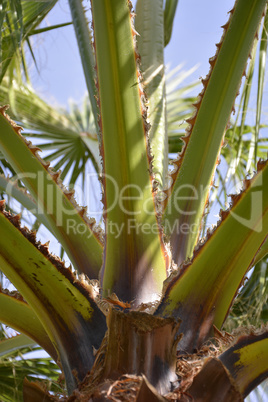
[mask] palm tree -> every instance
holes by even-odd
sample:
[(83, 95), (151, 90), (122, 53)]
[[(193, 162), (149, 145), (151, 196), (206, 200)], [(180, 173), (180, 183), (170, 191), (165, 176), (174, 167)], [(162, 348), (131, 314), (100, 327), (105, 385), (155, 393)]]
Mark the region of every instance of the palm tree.
[[(92, 34), (80, 0), (69, 0), (71, 11), (89, 96), (82, 114), (75, 107), (71, 116), (57, 112), (43, 102), (30, 88), (22, 43), (39, 30), (37, 26), (56, 2), (3, 1), (0, 17), (2, 32), (2, 59), (1, 86), (3, 99), (9, 96), (13, 121), (8, 117), (6, 105), (0, 108), (0, 131), (1, 169), (14, 175), (14, 181), (1, 175), (0, 184), (5, 193), (13, 196), (36, 217), (34, 228), (44, 224), (59, 242), (73, 265), (69, 268), (57, 257), (49, 253), (48, 245), (37, 241), (35, 232), (21, 226), (20, 215), (12, 214), (0, 200), (0, 267), (17, 291), (0, 290), (0, 321), (22, 333), (13, 339), (1, 342), (5, 357), (9, 352), (33, 346), (31, 339), (45, 350), (64, 375), (69, 400), (116, 400), (155, 401), (167, 400), (240, 401), (268, 376), (268, 327), (236, 329), (232, 334), (221, 332), (224, 325), (236, 326), (236, 318), (241, 316), (240, 307), (261, 278), (268, 278), (263, 266), (268, 250), (268, 162), (256, 159), (263, 153), (260, 118), (262, 84), (265, 68), (260, 63), (259, 98), (255, 128), (247, 127), (244, 112), (240, 123), (237, 119), (228, 130), (229, 144), (222, 153), (234, 176), (239, 178), (256, 163), (254, 176), (245, 179), (240, 194), (232, 195), (230, 209), (220, 211), (220, 222), (201, 237), (213, 179), (221, 181), (221, 170), (215, 172), (229, 120), (250, 53), (254, 54), (260, 22), (265, 15), (260, 53), (262, 58), (267, 48), (267, 27), (266, 0), (236, 1), (214, 57), (210, 59), (211, 70), (203, 81), (203, 88), (196, 101), (184, 136), (173, 128), (179, 115), (178, 88), (172, 92), (167, 107), (163, 50), (170, 38), (177, 1), (167, 0), (164, 9), (162, 0), (138, 0), (135, 15), (128, 0), (92, 0)], [(50, 157), (63, 171), (63, 176), (74, 185), (89, 159), (100, 176), (102, 195), (104, 230), (76, 202), (73, 189), (66, 188), (55, 169), (39, 155), (40, 149), (23, 137), (18, 122), (26, 125), (32, 138), (42, 135), (46, 141), (39, 146), (50, 151)], [(23, 400), (67, 400), (63, 389), (53, 384), (50, 394), (41, 384), (24, 379)], [(256, 265), (254, 273), (241, 292), (240, 299), (236, 297), (248, 271)], [(246, 111), (249, 92), (247, 85), (241, 96), (241, 110)], [(39, 374), (55, 380), (55, 364), (48, 363), (49, 370)], [(22, 85), (19, 69), (22, 60), (27, 82)], [(179, 151), (178, 158), (170, 161), (169, 152), (175, 148)], [(258, 318), (265, 320), (265, 297)], [(97, 140), (99, 144), (100, 159), (96, 149)], [(184, 113), (190, 109), (185, 101)], [(243, 165), (248, 151), (247, 167)], [(249, 131), (253, 138), (244, 137)], [(235, 299), (234, 310), (229, 314)], [(254, 300), (247, 305), (254, 307)], [(174, 168), (169, 171), (171, 161)]]

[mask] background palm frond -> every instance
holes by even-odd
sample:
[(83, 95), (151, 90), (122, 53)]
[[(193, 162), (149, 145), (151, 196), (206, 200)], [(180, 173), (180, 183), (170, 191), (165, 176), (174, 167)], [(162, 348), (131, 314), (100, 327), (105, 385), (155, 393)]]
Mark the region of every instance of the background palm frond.
[[(0, 83), (10, 66), (9, 73), (12, 74), (14, 67), (20, 77), (20, 71), (22, 66), (26, 79), (28, 79), (28, 73), (23, 46), (24, 41), (27, 44), (35, 62), (34, 56), (29, 39), (30, 36), (40, 32), (40, 30), (36, 31), (37, 27), (56, 3), (58, 0), (49, 0), (44, 2), (34, 1), (27, 1), (3, 0), (1, 9), (0, 10), (0, 45), (0, 64), (1, 68), (0, 75)], [(51, 30), (54, 27), (50, 27)]]

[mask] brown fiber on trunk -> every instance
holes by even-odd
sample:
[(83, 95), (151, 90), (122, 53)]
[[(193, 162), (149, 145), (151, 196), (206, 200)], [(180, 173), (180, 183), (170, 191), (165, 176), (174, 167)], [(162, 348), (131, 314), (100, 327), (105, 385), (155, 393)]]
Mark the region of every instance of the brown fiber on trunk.
[(167, 319), (156, 317), (146, 313), (134, 311), (125, 313), (112, 308), (108, 315), (107, 323), (108, 325), (108, 334), (103, 367), (102, 378), (116, 379), (125, 374), (145, 375), (148, 380), (161, 394), (165, 394), (178, 385), (175, 372), (176, 368), (176, 350), (179, 337), (176, 335), (180, 324), (172, 318)]

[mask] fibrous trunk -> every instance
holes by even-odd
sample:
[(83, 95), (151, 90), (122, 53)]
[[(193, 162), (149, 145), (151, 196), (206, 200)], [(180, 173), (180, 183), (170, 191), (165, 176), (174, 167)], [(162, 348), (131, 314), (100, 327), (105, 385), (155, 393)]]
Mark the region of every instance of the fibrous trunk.
[(153, 316), (147, 313), (134, 311), (130, 312), (122, 312), (112, 308), (109, 313), (107, 321), (108, 327), (108, 333), (104, 364), (102, 375), (102, 379), (116, 379), (125, 374), (145, 375), (151, 384), (162, 394), (167, 393), (177, 385), (177, 377), (175, 373), (176, 365), (176, 350), (179, 339), (177, 335), (180, 323), (172, 318), (165, 319)]

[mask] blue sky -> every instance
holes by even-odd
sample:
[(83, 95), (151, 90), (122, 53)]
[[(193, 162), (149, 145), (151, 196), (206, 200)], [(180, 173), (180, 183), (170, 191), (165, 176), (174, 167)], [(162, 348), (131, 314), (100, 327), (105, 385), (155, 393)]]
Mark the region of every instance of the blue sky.
[[(171, 64), (171, 69), (184, 62), (184, 68), (189, 69), (199, 63), (198, 68), (189, 80), (196, 80), (206, 75), (209, 69), (208, 59), (215, 54), (215, 44), (220, 40), (222, 33), (221, 27), (228, 19), (228, 11), (232, 8), (234, 0), (217, 1), (213, 0), (179, 0), (174, 26), (174, 29), (170, 44), (166, 47), (165, 56), (166, 64)], [(73, 27), (69, 26), (64, 28), (38, 35), (35, 39), (35, 54), (38, 62), (39, 74), (32, 65), (32, 77), (33, 85), (43, 97), (57, 105), (66, 106), (69, 98), (79, 102), (86, 92), (85, 84), (78, 53)], [(67, 0), (61, 0), (46, 18), (44, 25), (52, 25), (64, 22), (71, 21)], [(89, 6), (89, 2), (85, 0), (84, 4)]]

